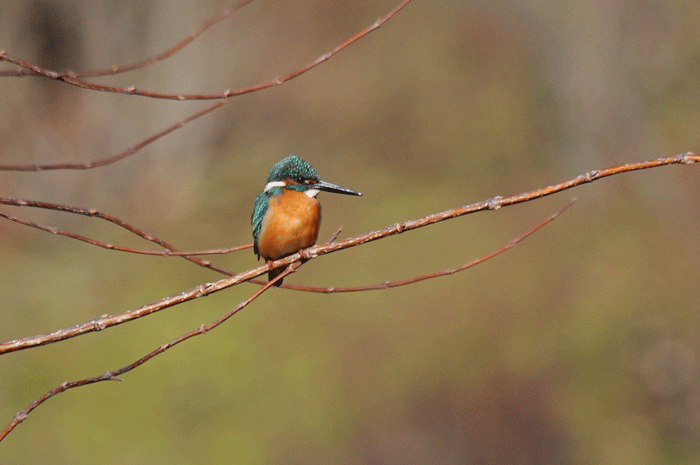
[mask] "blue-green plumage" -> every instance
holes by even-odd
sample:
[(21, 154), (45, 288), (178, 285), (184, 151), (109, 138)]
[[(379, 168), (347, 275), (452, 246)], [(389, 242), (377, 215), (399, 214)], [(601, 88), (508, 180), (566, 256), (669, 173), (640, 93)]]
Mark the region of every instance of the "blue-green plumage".
[[(254, 251), (258, 258), (262, 257), (267, 261), (276, 260), (292, 254), (315, 243), (320, 225), (320, 206), (315, 197), (321, 190), (349, 195), (361, 195), (360, 193), (321, 180), (318, 174), (310, 164), (294, 155), (292, 155), (275, 164), (271, 170), (265, 187), (255, 200), (251, 217), (254, 241)], [(276, 270), (269, 273), (270, 281), (283, 270)], [(280, 279), (276, 285), (282, 284)]]
[(262, 227), (263, 219), (268, 208), (268, 201), (270, 196), (275, 195), (280, 195), (282, 189), (278, 188), (280, 192), (279, 193), (269, 192), (262, 192), (256, 196), (253, 210), (251, 218), (252, 228), (253, 226), (254, 250), (255, 254), (260, 258), (258, 247), (258, 237)]
[(290, 179), (302, 185), (305, 181), (319, 181), (320, 177), (315, 169), (307, 162), (299, 158), (295, 155), (287, 157), (274, 165), (269, 174), (267, 182), (282, 181), (286, 179)]

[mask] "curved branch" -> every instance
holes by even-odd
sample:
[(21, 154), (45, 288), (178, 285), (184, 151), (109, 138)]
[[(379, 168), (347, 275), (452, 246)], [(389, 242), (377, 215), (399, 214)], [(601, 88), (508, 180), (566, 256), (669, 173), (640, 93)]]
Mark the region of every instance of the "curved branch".
[(232, 90), (228, 90), (211, 94), (174, 94), (154, 92), (138, 89), (133, 86), (124, 87), (104, 85), (92, 83), (75, 78), (69, 74), (48, 70), (10, 55), (4, 50), (0, 50), (0, 60), (15, 64), (30, 71), (35, 74), (82, 88), (95, 91), (123, 94), (170, 100), (210, 100), (227, 99), (231, 97), (254, 92), (280, 85), (297, 77), (324, 62), (348, 46), (382, 26), (412, 0), (404, 0), (387, 14), (380, 18), (371, 25), (347, 39), (331, 50), (304, 66), (284, 76), (279, 76), (268, 81), (248, 87)]
[[(83, 71), (66, 71), (57, 73), (62, 76), (75, 78), (82, 77), (97, 77), (117, 74), (127, 72), (146, 67), (164, 60), (174, 55), (188, 45), (209, 28), (221, 21), (231, 16), (245, 6), (251, 3), (254, 0), (242, 0), (218, 14), (210, 18), (177, 44), (161, 53), (132, 64), (122, 65), (115, 64), (108, 68), (102, 69)], [(0, 77), (9, 77), (36, 76), (37, 74), (26, 68), (21, 68), (14, 71), (0, 71)]]
[(108, 371), (101, 375), (72, 382), (65, 382), (41, 396), (22, 411), (16, 414), (14, 418), (6, 428), (0, 432), (0, 442), (4, 439), (14, 428), (24, 421), (33, 410), (52, 397), (69, 389), (88, 385), (103, 381), (114, 380), (120, 381), (118, 376), (134, 369), (143, 364), (172, 347), (193, 337), (204, 334), (218, 326), (240, 311), (273, 285), (277, 281), (297, 270), (303, 264), (299, 262), (292, 265), (272, 281), (255, 292), (249, 297), (217, 320), (207, 325), (203, 325), (196, 329), (184, 334), (152, 351), (133, 363), (116, 370)]
[[(0, 212), (0, 217), (4, 218), (10, 221), (57, 235), (67, 237), (99, 247), (112, 250), (143, 255), (160, 256), (165, 257), (178, 256), (188, 258), (189, 256), (210, 255), (218, 255), (231, 253), (247, 249), (254, 248), (252, 243), (224, 249), (203, 250), (193, 251), (180, 251), (174, 248), (167, 248), (164, 250), (149, 250), (139, 249), (107, 243), (56, 228), (25, 220)], [(223, 273), (229, 275), (231, 273)], [(156, 238), (152, 235), (151, 238)]]
[[(119, 376), (136, 368), (172, 347), (193, 337), (207, 333), (233, 316), (271, 287), (278, 281), (297, 270), (304, 262), (298, 261), (291, 264), (279, 275), (224, 315), (208, 325), (203, 325), (176, 338), (152, 351), (131, 364), (116, 370), (108, 371), (98, 376), (71, 382), (65, 382), (44, 394), (33, 402), (22, 411), (16, 414), (12, 421), (0, 434), (0, 442), (17, 426), (26, 419), (33, 410), (52, 397), (69, 389), (85, 386), (103, 381), (120, 380)], [(392, 288), (461, 271), (483, 262), (513, 247), (524, 239), (552, 221), (572, 205), (574, 201), (573, 199), (561, 209), (517, 238), (512, 240), (499, 249), (459, 267), (435, 273), (396, 283)], [(340, 231), (339, 229), (329, 240), (327, 244), (332, 243)]]
[(352, 292), (358, 292), (376, 290), (387, 290), (439, 277), (450, 275), (468, 269), (484, 262), (514, 247), (523, 240), (531, 235), (555, 219), (575, 203), (576, 199), (572, 199), (559, 210), (524, 233), (506, 244), (500, 248), (478, 258), (453, 268), (396, 281), (388, 281), (384, 283), (365, 286), (349, 287), (327, 288), (310, 288), (290, 285), (289, 289), (311, 292), (331, 293)]
[[(525, 202), (553, 194), (607, 177), (623, 173), (677, 164), (684, 164), (688, 165), (700, 162), (700, 156), (691, 152), (686, 152), (675, 156), (640, 162), (625, 164), (600, 170), (592, 170), (575, 178), (556, 184), (529, 192), (508, 197), (502, 197), (498, 196), (486, 201), (424, 217), (420, 219), (403, 223), (397, 223), (384, 229), (339, 242), (334, 245), (339, 249), (350, 247), (391, 235), (399, 233), (459, 216), (486, 210), (496, 210), (502, 207)], [(313, 287), (284, 284), (280, 288), (299, 291), (325, 293), (355, 292), (366, 290), (380, 290), (395, 287), (395, 285), (380, 284), (376, 285), (355, 287)], [(264, 284), (263, 280), (250, 280), (256, 284)]]
[(135, 145), (120, 153), (97, 161), (81, 163), (70, 163), (48, 164), (38, 165), (34, 164), (22, 165), (0, 165), (0, 171), (30, 171), (67, 170), (79, 170), (95, 168), (105, 166), (116, 162), (126, 158), (136, 153), (143, 148), (168, 134), (182, 127), (190, 122), (211, 112), (227, 104), (229, 100), (223, 100), (210, 105), (207, 107), (147, 138)]
[(278, 77), (270, 81), (253, 86), (232, 91), (228, 90), (217, 94), (196, 95), (172, 94), (159, 94), (137, 90), (133, 87), (122, 88), (85, 83), (76, 79), (70, 75), (44, 69), (32, 64), (9, 56), (5, 50), (0, 50), (0, 61), (7, 61), (20, 65), (38, 75), (69, 83), (93, 90), (139, 95), (151, 97), (178, 100), (199, 100), (214, 99), (221, 100), (151, 136), (134, 146), (116, 155), (92, 162), (76, 163), (9, 165), (0, 165), (0, 171), (36, 171), (59, 170), (78, 170), (95, 168), (104, 166), (117, 162), (134, 154), (147, 145), (176, 130), (188, 123), (215, 110), (228, 103), (230, 97), (250, 93), (282, 84), (306, 72), (327, 60), (340, 51), (380, 27), (390, 19), (400, 10), (411, 1), (405, 0), (370, 26), (350, 37), (330, 51), (303, 67), (283, 77)]
[[(237, 313), (280, 280), (297, 270), (305, 262), (297, 261), (290, 264), (282, 273), (266, 284), (247, 299), (239, 304), (220, 318), (207, 325), (203, 325), (176, 338), (152, 351), (131, 364), (116, 370), (106, 372), (98, 376), (71, 382), (65, 382), (44, 394), (33, 402), (22, 411), (16, 414), (14, 418), (10, 423), (0, 434), (0, 442), (17, 426), (26, 419), (32, 411), (52, 397), (69, 389), (85, 386), (103, 381), (122, 380), (117, 377), (143, 364), (172, 347), (193, 337), (204, 334), (220, 325)], [(461, 271), (483, 262), (513, 247), (525, 238), (532, 234), (556, 218), (573, 204), (573, 199), (561, 209), (517, 238), (512, 240), (499, 249), (459, 267), (397, 283), (393, 287), (414, 283), (420, 281)], [(340, 232), (338, 229), (325, 245), (332, 243)]]
[[(94, 209), (87, 209), (63, 205), (37, 201), (4, 198), (0, 197), (0, 204), (21, 207), (31, 207), (76, 214), (93, 218), (101, 219), (116, 225), (140, 237), (156, 244), (164, 248), (172, 254), (180, 256), (198, 265), (229, 276), (234, 273), (217, 266), (208, 261), (189, 255), (184, 254), (170, 244), (154, 235), (113, 216), (101, 212)], [(0, 217), (54, 234), (59, 234), (109, 249), (123, 250), (127, 248), (114, 246), (81, 236), (16, 218), (1, 212)], [(247, 245), (234, 249), (238, 250), (251, 247)], [(161, 254), (168, 255), (167, 251)]]

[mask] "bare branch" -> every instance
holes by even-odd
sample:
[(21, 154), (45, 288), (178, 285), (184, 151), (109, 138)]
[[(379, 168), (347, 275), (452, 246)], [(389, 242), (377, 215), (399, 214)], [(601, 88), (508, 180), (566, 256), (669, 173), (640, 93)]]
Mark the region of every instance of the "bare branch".
[(326, 293), (356, 292), (376, 290), (387, 290), (402, 286), (413, 284), (422, 281), (452, 274), (462, 271), (482, 263), (514, 247), (520, 242), (534, 233), (555, 219), (575, 203), (576, 199), (572, 199), (559, 210), (535, 226), (518, 237), (510, 241), (502, 247), (476, 259), (456, 267), (407, 279), (366, 286), (330, 288), (312, 288), (290, 285), (285, 287), (295, 290)]
[[(303, 67), (283, 77), (278, 77), (272, 80), (254, 86), (231, 91), (227, 90), (216, 94), (189, 95), (185, 94), (160, 94), (138, 90), (133, 87), (122, 88), (86, 83), (75, 78), (76, 74), (55, 72), (9, 56), (5, 50), (0, 50), (0, 61), (11, 62), (29, 70), (35, 74), (93, 90), (146, 96), (150, 97), (177, 100), (210, 100), (215, 99), (220, 101), (213, 104), (151, 136), (134, 146), (116, 155), (92, 162), (76, 163), (9, 165), (0, 165), (0, 171), (35, 171), (58, 170), (78, 170), (95, 168), (105, 166), (121, 160), (134, 154), (144, 147), (190, 122), (215, 110), (227, 104), (230, 97), (250, 93), (279, 85), (309, 71), (345, 48), (383, 25), (411, 1), (405, 0), (387, 14), (368, 27), (347, 39), (330, 51)], [(221, 19), (223, 15), (230, 16), (234, 11), (235, 6), (214, 18), (199, 29), (197, 35)], [(169, 57), (187, 44), (175, 50), (181, 44), (159, 56), (167, 54), (171, 51)], [(253, 0), (241, 1), (239, 8)]]
[(408, 4), (412, 0), (404, 0), (387, 14), (380, 18), (371, 25), (347, 39), (330, 51), (320, 56), (308, 64), (284, 76), (280, 76), (265, 82), (248, 87), (232, 90), (227, 90), (211, 94), (174, 94), (154, 92), (138, 89), (134, 86), (122, 87), (97, 84), (81, 80), (71, 76), (70, 73), (61, 73), (43, 68), (10, 55), (4, 50), (0, 50), (0, 60), (15, 64), (30, 71), (35, 74), (82, 88), (95, 91), (123, 94), (170, 100), (210, 100), (227, 99), (231, 97), (254, 92), (268, 88), (278, 86), (303, 74), (327, 60), (348, 46), (382, 26)]
[[(196, 264), (229, 276), (233, 273), (194, 256), (184, 254), (173, 246), (154, 235), (117, 218), (93, 209), (87, 209), (51, 203), (19, 199), (4, 198), (0, 197), (0, 204), (22, 207), (31, 207), (76, 214), (104, 220), (114, 224), (142, 238), (152, 242), (166, 249), (166, 252), (156, 252), (151, 255), (171, 255), (182, 256), (186, 259)], [(69, 237), (109, 249), (128, 251), (139, 253), (138, 251), (111, 245), (71, 233), (19, 219), (0, 212), (0, 216), (12, 221), (52, 233)], [(227, 250), (234, 251), (252, 247), (252, 245), (246, 245)]]
[(186, 257), (197, 255), (215, 255), (226, 254), (252, 248), (252, 243), (225, 249), (221, 249), (190, 251), (179, 251), (175, 249), (168, 249), (160, 251), (138, 249), (106, 243), (53, 227), (43, 225), (25, 220), (0, 212), (0, 216), (11, 221), (57, 235), (60, 235), (74, 239), (106, 249), (144, 255), (159, 256), (165, 257), (176, 256)]
[[(399, 223), (349, 239), (314, 246), (284, 258), (231, 276), (212, 283), (206, 283), (176, 295), (165, 298), (153, 303), (115, 315), (107, 315), (73, 327), (56, 331), (52, 333), (0, 343), (0, 354), (52, 343), (120, 324), (164, 309), (180, 303), (202, 297), (252, 279), (270, 270), (290, 265), (299, 261), (308, 260), (339, 250), (356, 246), (454, 218), (485, 210), (497, 210), (502, 207), (530, 201), (603, 178), (627, 172), (675, 164), (691, 164), (700, 161), (700, 156), (689, 152), (675, 156), (642, 162), (626, 164), (600, 170), (594, 170), (567, 181), (526, 193), (508, 197), (497, 197), (474, 204), (437, 213), (414, 220)], [(340, 289), (316, 288), (300, 288), (299, 290), (328, 293), (333, 292), (351, 292), (353, 288)]]
[(249, 297), (217, 320), (207, 325), (203, 325), (196, 329), (184, 334), (152, 351), (133, 363), (113, 371), (108, 371), (98, 376), (71, 382), (65, 382), (41, 396), (22, 411), (16, 414), (14, 418), (10, 423), (0, 434), (0, 442), (18, 425), (25, 420), (32, 411), (52, 397), (69, 389), (88, 385), (103, 381), (116, 380), (120, 381), (119, 376), (136, 368), (172, 347), (193, 337), (204, 334), (220, 325), (244, 308), (268, 289), (273, 286), (275, 282), (296, 271), (302, 265), (301, 261), (291, 265), (282, 273), (273, 280), (255, 292)]
[(46, 334), (0, 343), (0, 354), (6, 353), (52, 343), (111, 327), (145, 316), (181, 303), (196, 299), (241, 283), (247, 280), (260, 275), (272, 269), (268, 263), (244, 272), (236, 274), (213, 283), (205, 283), (175, 295), (164, 298), (150, 304), (115, 315), (105, 315), (87, 322)]
[[(95, 77), (111, 75), (127, 72), (146, 67), (164, 60), (174, 55), (192, 42), (205, 31), (219, 22), (231, 16), (245, 6), (251, 3), (254, 0), (242, 0), (218, 14), (210, 18), (173, 47), (168, 49), (161, 53), (150, 57), (138, 62), (126, 65), (121, 65), (115, 64), (108, 68), (104, 69), (81, 71), (66, 71), (58, 73), (62, 76), (75, 78), (84, 77)], [(21, 75), (37, 75), (28, 69), (21, 69), (8, 75), (12, 76)], [(1, 71), (0, 76), (4, 76)]]
[[(504, 197), (497, 196), (486, 201), (439, 213), (408, 222), (398, 223), (383, 229), (338, 242), (333, 246), (339, 249), (350, 247), (431, 224), (460, 216), (485, 210), (496, 210), (502, 207), (525, 202), (553, 194), (606, 177), (628, 172), (677, 164), (691, 164), (700, 162), (700, 156), (691, 152), (686, 152), (675, 156), (640, 162), (621, 165), (600, 170), (593, 170), (569, 180), (557, 184), (514, 196)], [(284, 284), (279, 288), (307, 292), (328, 293), (351, 292), (390, 288), (396, 286), (384, 284), (356, 287), (313, 287)], [(264, 284), (264, 281), (256, 280), (250, 280), (256, 284)]]
[(211, 112), (227, 104), (229, 100), (222, 100), (207, 107), (147, 138), (135, 145), (120, 153), (97, 161), (81, 163), (67, 163), (36, 165), (37, 164), (19, 165), (0, 165), (0, 171), (33, 171), (64, 170), (80, 170), (101, 167), (117, 162), (134, 154), (146, 146), (184, 126), (190, 122)]
[[(95, 70), (81, 71), (69, 71), (57, 72), (62, 76), (75, 78), (82, 77), (95, 77), (111, 75), (127, 72), (146, 67), (164, 60), (174, 55), (188, 45), (209, 28), (221, 21), (231, 16), (245, 6), (251, 3), (254, 0), (242, 0), (237, 3), (209, 19), (174, 46), (161, 53), (138, 62), (126, 65), (121, 65), (115, 64), (108, 68)], [(36, 76), (37, 74), (26, 68), (21, 68), (11, 71), (0, 71), (0, 77), (9, 77)]]
[[(20, 412), (16, 414), (14, 418), (10, 423), (0, 434), (0, 442), (18, 425), (25, 420), (33, 410), (52, 397), (69, 389), (85, 386), (103, 381), (114, 380), (119, 380), (119, 376), (136, 368), (172, 347), (193, 337), (207, 333), (230, 318), (254, 300), (278, 281), (297, 270), (304, 262), (298, 261), (291, 264), (278, 276), (217, 320), (207, 325), (203, 325), (196, 329), (186, 333), (157, 348), (134, 362), (120, 369), (108, 371), (98, 376), (71, 382), (65, 382), (41, 396)], [(456, 268), (395, 283), (384, 285), (383, 288), (395, 287), (458, 272), (483, 262), (513, 247), (524, 239), (552, 221), (573, 204), (573, 199), (561, 209), (520, 236), (497, 250), (469, 263)], [(326, 245), (332, 243), (340, 232), (340, 228), (329, 240)]]

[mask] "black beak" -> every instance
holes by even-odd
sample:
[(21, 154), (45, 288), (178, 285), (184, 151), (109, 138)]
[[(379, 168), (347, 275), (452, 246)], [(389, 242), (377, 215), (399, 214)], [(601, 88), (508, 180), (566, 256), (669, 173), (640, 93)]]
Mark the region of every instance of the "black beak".
[(335, 193), (339, 194), (360, 196), (363, 194), (344, 187), (323, 181), (319, 180), (315, 183), (310, 185), (309, 187), (323, 191)]

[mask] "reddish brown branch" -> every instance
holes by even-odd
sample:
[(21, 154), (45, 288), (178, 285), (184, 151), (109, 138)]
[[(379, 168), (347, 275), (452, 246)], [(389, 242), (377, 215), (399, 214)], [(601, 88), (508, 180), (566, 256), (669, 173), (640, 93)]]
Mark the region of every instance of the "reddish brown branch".
[[(277, 282), (298, 269), (304, 262), (298, 261), (289, 265), (281, 274), (261, 288), (226, 314), (208, 325), (203, 325), (196, 329), (184, 334), (152, 351), (131, 364), (116, 370), (108, 371), (101, 375), (72, 382), (65, 382), (41, 396), (22, 411), (18, 413), (6, 428), (0, 434), (0, 442), (18, 425), (25, 420), (34, 409), (52, 397), (69, 389), (88, 385), (103, 381), (114, 380), (121, 380), (117, 377), (143, 364), (172, 347), (186, 340), (210, 331), (229, 319)], [(563, 208), (523, 234), (497, 250), (478, 259), (456, 268), (395, 283), (391, 287), (396, 287), (461, 271), (483, 262), (513, 247), (524, 239), (552, 221), (574, 203), (570, 200)], [(339, 229), (325, 245), (332, 243), (340, 232)], [(386, 284), (383, 288), (390, 288)], [(306, 258), (306, 254), (302, 254)]]
[[(522, 194), (506, 197), (497, 196), (491, 199), (474, 204), (426, 216), (415, 220), (398, 223), (382, 229), (320, 247), (315, 246), (305, 250), (311, 258), (338, 250), (356, 246), (383, 238), (475, 212), (487, 210), (497, 210), (503, 207), (525, 202), (553, 194), (559, 192), (606, 177), (627, 172), (675, 164), (692, 164), (700, 161), (700, 156), (693, 153), (688, 152), (676, 156), (635, 163), (626, 164), (600, 170), (593, 170), (570, 180)], [(295, 261), (288, 258), (274, 263), (285, 264)]]
[(324, 288), (312, 288), (289, 285), (289, 289), (327, 293), (354, 292), (377, 290), (386, 290), (419, 282), (460, 272), (484, 262), (514, 247), (520, 242), (534, 233), (555, 219), (571, 206), (572, 206), (576, 199), (572, 199), (558, 211), (551, 215), (547, 218), (518, 237), (512, 240), (500, 248), (462, 265), (448, 269), (402, 280), (394, 281), (388, 281), (384, 283), (372, 285), (352, 287)]
[[(208, 261), (192, 256), (197, 254), (186, 254), (180, 251), (170, 244), (154, 235), (117, 218), (93, 209), (87, 209), (69, 206), (29, 200), (4, 198), (0, 197), (0, 204), (22, 207), (31, 207), (70, 213), (104, 220), (120, 227), (142, 238), (161, 246), (167, 250), (158, 252), (141, 251), (112, 245), (101, 242), (75, 234), (13, 217), (0, 211), (0, 216), (13, 221), (48, 232), (69, 237), (89, 243), (103, 248), (155, 255), (173, 255), (180, 256), (196, 264), (229, 276), (234, 273), (217, 266)], [(241, 250), (252, 246), (246, 245), (226, 250), (231, 251)]]
[[(0, 50), (0, 61), (6, 61), (19, 65), (35, 74), (93, 90), (146, 96), (150, 97), (177, 100), (208, 100), (215, 99), (221, 100), (201, 110), (156, 134), (151, 136), (134, 146), (114, 156), (92, 162), (76, 163), (9, 165), (0, 165), (0, 171), (31, 171), (62, 170), (69, 169), (74, 170), (87, 169), (105, 166), (123, 159), (138, 152), (142, 148), (202, 116), (211, 112), (228, 103), (230, 97), (245, 94), (280, 85), (312, 69), (366, 35), (379, 28), (411, 1), (405, 0), (387, 14), (368, 27), (349, 38), (333, 49), (305, 66), (287, 75), (254, 86), (231, 91), (229, 90), (215, 94), (161, 94), (137, 90), (133, 87), (115, 87), (92, 84), (76, 79), (73, 74), (60, 73), (45, 69), (8, 55), (5, 50)], [(207, 28), (206, 23), (198, 31), (202, 31)], [(210, 20), (216, 22), (221, 15)]]
[(108, 165), (133, 155), (146, 146), (184, 126), (190, 122), (203, 116), (225, 105), (229, 100), (224, 100), (212, 104), (188, 117), (181, 120), (120, 153), (97, 161), (81, 163), (70, 163), (48, 164), (38, 165), (34, 164), (22, 165), (0, 165), (0, 171), (36, 171), (59, 170), (80, 170), (100, 167)]
[[(402, 223), (397, 223), (384, 229), (338, 242), (332, 246), (336, 249), (342, 249), (378, 239), (456, 217), (485, 210), (496, 210), (502, 207), (525, 202), (553, 194), (606, 177), (628, 172), (677, 164), (691, 164), (700, 162), (700, 156), (691, 152), (687, 152), (675, 156), (640, 162), (621, 165), (600, 170), (593, 170), (569, 180), (557, 184), (514, 196), (502, 197), (498, 196), (486, 201), (424, 217), (420, 219)], [(281, 288), (300, 291), (323, 293), (355, 292), (366, 290), (383, 290), (397, 286), (393, 283), (354, 287), (314, 287), (283, 284)], [(257, 284), (264, 284), (263, 280), (250, 280)], [(324, 253), (331, 252), (324, 247)]]
[[(496, 210), (502, 207), (531, 200), (606, 177), (626, 172), (674, 164), (691, 164), (700, 161), (700, 157), (689, 152), (677, 156), (592, 171), (571, 180), (523, 194), (504, 198), (496, 197), (488, 201), (431, 215), (415, 220), (396, 224), (387, 228), (335, 243), (330, 241), (322, 246), (315, 246), (283, 259), (217, 282), (200, 286), (192, 290), (165, 299), (140, 309), (112, 317), (106, 317), (94, 320), (81, 330), (80, 325), (71, 329), (75, 333), (70, 335), (57, 331), (41, 341), (33, 341), (35, 345), (45, 344), (95, 330), (103, 329), (108, 324), (117, 324), (199, 296), (203, 296), (280, 266), (289, 267), (276, 279), (281, 279), (288, 274), (293, 272), (305, 261), (327, 253), (361, 244), (477, 211), (486, 210)], [(274, 284), (274, 279), (218, 320), (210, 324), (189, 332), (160, 347), (133, 363), (118, 370), (107, 372), (100, 376), (62, 384), (37, 399), (24, 410), (18, 413), (13, 420), (0, 434), (1, 441), (38, 406), (55, 395), (68, 389), (107, 380), (116, 380), (118, 376), (139, 366), (173, 346), (190, 338), (207, 332), (225, 321)], [(567, 204), (564, 208), (522, 235), (501, 248), (477, 260), (455, 268), (395, 283), (394, 287), (461, 271), (511, 248), (520, 241), (551, 221), (571, 204)], [(0, 344), (0, 353), (31, 347), (33, 338), (28, 338), (23, 340)], [(384, 284), (375, 288), (391, 288)]]
[(152, 351), (133, 363), (113, 371), (108, 371), (98, 376), (71, 382), (65, 382), (41, 396), (20, 412), (16, 414), (14, 418), (0, 434), (0, 442), (17, 426), (26, 419), (32, 411), (52, 397), (69, 389), (85, 386), (103, 381), (114, 380), (119, 380), (119, 376), (136, 368), (172, 347), (193, 337), (204, 334), (220, 325), (244, 308), (268, 289), (277, 281), (292, 273), (301, 266), (301, 261), (290, 266), (272, 281), (261, 288), (217, 320), (207, 325), (203, 325), (196, 329), (184, 334)]
[[(144, 306), (115, 315), (107, 315), (73, 327), (46, 334), (0, 343), (0, 354), (55, 342), (120, 324), (156, 312), (174, 305), (216, 292), (256, 277), (270, 270), (290, 265), (301, 260), (308, 260), (339, 250), (356, 246), (450, 219), (485, 210), (496, 210), (502, 207), (525, 202), (549, 195), (603, 178), (627, 172), (675, 164), (691, 164), (700, 161), (700, 156), (689, 152), (672, 157), (622, 165), (601, 170), (594, 170), (567, 181), (526, 193), (508, 197), (495, 197), (486, 201), (429, 215), (415, 220), (398, 223), (385, 228), (340, 241), (311, 247), (301, 252), (234, 275), (212, 283), (208, 283)], [(299, 290), (328, 293), (342, 291), (337, 288), (299, 288)], [(342, 288), (343, 292), (355, 291), (355, 288)], [(380, 284), (377, 289), (386, 288)]]
[(166, 249), (161, 251), (137, 249), (103, 242), (63, 230), (53, 227), (43, 225), (25, 220), (0, 212), (0, 217), (4, 218), (17, 223), (53, 234), (71, 238), (96, 246), (106, 249), (144, 255), (159, 256), (167, 257), (172, 256), (181, 256), (186, 258), (189, 256), (226, 254), (252, 248), (252, 243), (225, 249), (202, 250), (196, 251), (181, 251), (174, 249)]
[(249, 87), (232, 90), (227, 90), (211, 94), (174, 94), (154, 92), (138, 89), (133, 86), (123, 87), (97, 84), (81, 80), (74, 77), (69, 73), (61, 73), (43, 68), (10, 55), (4, 50), (0, 50), (0, 61), (6, 61), (26, 69), (38, 75), (89, 90), (140, 96), (160, 99), (175, 100), (213, 100), (224, 99), (280, 85), (303, 74), (327, 60), (348, 46), (382, 26), (412, 0), (404, 0), (385, 15), (366, 28), (346, 40), (328, 52), (322, 55), (310, 63), (284, 76), (280, 76), (266, 82), (260, 83)]
[(175, 295), (164, 298), (150, 304), (115, 315), (106, 315), (72, 327), (58, 330), (48, 334), (28, 337), (21, 339), (0, 343), (0, 354), (6, 353), (52, 343), (115, 326), (197, 298), (206, 296), (210, 294), (230, 287), (260, 275), (270, 270), (269, 264), (265, 264), (212, 283), (205, 283)]
[[(82, 77), (95, 77), (111, 75), (127, 72), (146, 67), (164, 60), (174, 55), (188, 45), (209, 28), (221, 21), (229, 17), (254, 0), (242, 0), (218, 14), (210, 18), (186, 37), (174, 46), (159, 54), (150, 57), (138, 62), (126, 65), (121, 65), (115, 64), (108, 68), (104, 69), (81, 71), (69, 71), (57, 72), (62, 76), (75, 78)], [(26, 68), (20, 68), (13, 71), (0, 71), (0, 77), (8, 77), (35, 76), (37, 74)]]

